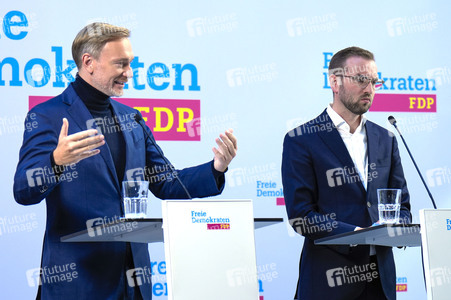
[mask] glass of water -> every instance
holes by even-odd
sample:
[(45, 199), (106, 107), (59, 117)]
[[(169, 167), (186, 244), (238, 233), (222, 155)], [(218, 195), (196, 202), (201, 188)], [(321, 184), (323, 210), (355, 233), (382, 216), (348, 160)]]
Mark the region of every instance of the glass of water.
[(401, 199), (401, 195), (402, 189), (377, 189), (379, 218), (380, 224), (395, 224), (399, 222), (400, 211), (401, 205), (400, 203)]
[(122, 183), (124, 215), (125, 219), (134, 218), (145, 218), (147, 215), (147, 208), (148, 186), (149, 185), (148, 181), (123, 181)]

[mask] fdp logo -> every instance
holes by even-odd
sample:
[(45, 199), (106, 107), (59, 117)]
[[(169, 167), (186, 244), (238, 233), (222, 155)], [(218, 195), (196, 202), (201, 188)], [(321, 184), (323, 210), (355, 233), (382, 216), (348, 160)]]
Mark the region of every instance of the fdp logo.
[[(201, 125), (200, 104), (200, 100), (159, 99), (116, 98), (116, 101), (140, 111), (146, 124), (151, 130), (156, 140), (175, 141), (201, 141), (200, 127)], [(48, 96), (29, 96), (29, 109), (51, 98)], [(90, 128), (104, 129), (105, 120), (101, 119), (91, 119), (87, 121)], [(132, 126), (124, 127), (117, 127), (121, 131), (130, 131), (139, 126), (135, 123), (131, 113), (126, 123)], [(125, 121), (118, 120), (121, 126)], [(118, 126), (111, 126), (112, 130)]]

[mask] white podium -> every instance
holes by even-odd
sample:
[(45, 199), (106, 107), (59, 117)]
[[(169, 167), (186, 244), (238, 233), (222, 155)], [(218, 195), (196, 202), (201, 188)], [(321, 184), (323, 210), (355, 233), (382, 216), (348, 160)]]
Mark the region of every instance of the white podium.
[(422, 230), (421, 235), (424, 270), (426, 283), (427, 295), (427, 300), (446, 300), (451, 299), (451, 256), (449, 252), (451, 248), (451, 209), (424, 209), (420, 211), (420, 222)]
[(347, 245), (351, 244), (370, 245), (376, 245), (393, 247), (398, 246), (422, 246), (423, 265), (426, 284), (427, 300), (447, 300), (451, 299), (451, 255), (448, 253), (451, 248), (451, 209), (422, 209), (420, 212), (420, 225), (416, 224), (382, 225), (320, 239), (314, 241), (316, 245)]
[(202, 300), (259, 299), (254, 236), (254, 225), (252, 200), (202, 200), (176, 201), (165, 201), (162, 205), (168, 292), (168, 300)]
[(163, 219), (118, 219), (113, 222), (105, 223), (103, 219), (98, 218), (87, 221), (87, 229), (76, 232), (62, 237), (60, 242), (129, 242), (148, 243), (163, 242), (164, 235), (168, 292), (168, 299), (183, 300), (195, 299), (200, 300), (259, 299), (254, 238), (254, 229), (265, 227), (283, 222), (283, 218), (253, 218), (252, 200), (167, 200), (162, 202)]

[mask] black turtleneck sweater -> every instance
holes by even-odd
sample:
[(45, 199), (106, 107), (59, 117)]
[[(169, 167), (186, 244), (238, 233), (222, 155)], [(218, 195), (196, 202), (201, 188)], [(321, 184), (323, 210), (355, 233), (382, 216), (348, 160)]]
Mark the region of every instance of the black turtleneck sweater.
[(105, 140), (110, 150), (116, 171), (118, 182), (121, 183), (123, 179), (125, 171), (126, 144), (116, 116), (111, 105), (111, 100), (109, 96), (96, 89), (85, 81), (77, 74), (75, 81), (71, 83), (77, 94), (84, 103), (93, 117), (94, 118), (101, 118), (103, 122), (96, 122), (105, 138)]

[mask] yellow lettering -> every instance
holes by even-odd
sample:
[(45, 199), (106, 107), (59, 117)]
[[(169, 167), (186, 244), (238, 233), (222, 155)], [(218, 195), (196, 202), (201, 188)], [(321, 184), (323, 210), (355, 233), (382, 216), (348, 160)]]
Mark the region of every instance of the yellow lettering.
[[(177, 108), (177, 109), (179, 116), (179, 125), (177, 129), (177, 132), (186, 132), (185, 124), (193, 120), (193, 115), (194, 117), (193, 111), (192, 109), (186, 108)], [(184, 117), (186, 112), (187, 114), (188, 112), (188, 117), (186, 118)]]
[(426, 106), (426, 100), (424, 98), (420, 97), (418, 97), (418, 109), (424, 109)]
[[(149, 113), (150, 108), (148, 107), (132, 107), (134, 108), (141, 112), (144, 112)], [(143, 119), (146, 123), (147, 121), (147, 117), (144, 117), (143, 115)]]
[(414, 97), (409, 97), (410, 103), (410, 104), (409, 108), (411, 109), (415, 108), (412, 106), (414, 106), (416, 98)]
[(427, 109), (431, 109), (431, 105), (435, 104), (434, 103), (434, 99), (429, 97), (427, 99)]
[[(168, 131), (172, 128), (174, 120), (174, 118), (173, 114), (171, 110), (165, 107), (154, 107), (153, 110), (154, 110), (156, 114), (155, 119), (155, 127), (153, 130), (157, 132), (163, 132)], [(164, 113), (167, 115), (168, 119), (167, 125), (164, 127), (160, 126), (162, 125), (162, 121), (161, 114)]]

